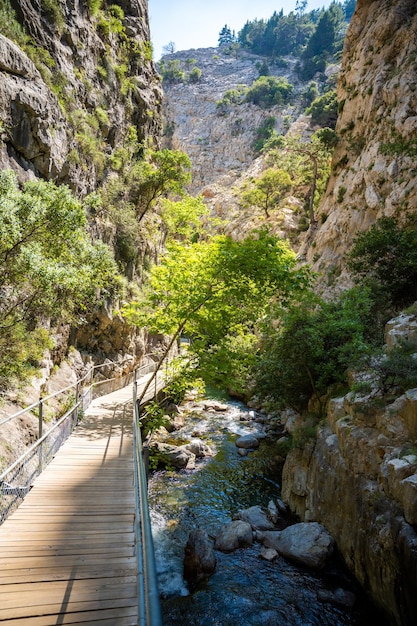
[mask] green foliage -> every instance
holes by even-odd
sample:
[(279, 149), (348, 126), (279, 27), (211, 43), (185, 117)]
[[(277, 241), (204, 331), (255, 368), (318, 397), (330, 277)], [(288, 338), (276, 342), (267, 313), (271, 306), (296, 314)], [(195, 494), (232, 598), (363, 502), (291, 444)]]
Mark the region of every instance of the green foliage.
[(314, 81), (310, 81), (307, 87), (301, 92), (302, 103), (304, 107), (309, 107), (312, 103), (312, 102), (318, 98), (320, 94), (319, 95), (318, 84)]
[(92, 16), (93, 16), (97, 15), (101, 8), (103, 3), (103, 0), (87, 0), (87, 5), (89, 9)]
[(241, 202), (244, 207), (254, 207), (264, 211), (266, 218), (270, 218), (270, 211), (278, 207), (280, 202), (283, 198), (290, 190), (292, 186), (292, 182), (288, 173), (280, 169), (269, 168), (262, 173), (260, 178), (255, 180), (242, 194), (241, 198)]
[(236, 37), (234, 31), (232, 32), (230, 28), (226, 24), (219, 33), (218, 42), (219, 47), (226, 47), (231, 45), (236, 41)]
[(209, 222), (209, 210), (201, 197), (194, 197), (187, 194), (184, 198), (178, 201), (173, 201), (166, 199), (162, 200), (161, 205), (161, 216), (168, 235), (184, 241), (190, 241), (196, 238), (202, 233)]
[(382, 391), (384, 395), (399, 395), (410, 389), (417, 387), (417, 342), (403, 341), (394, 347), (386, 354), (375, 363), (374, 360), (373, 367), (374, 371), (378, 374), (379, 380), (379, 387)]
[(190, 350), (197, 356), (202, 356), (206, 362), (210, 350), (224, 341), (225, 336), (236, 336), (246, 329), (250, 329), (267, 309), (271, 298), (286, 301), (305, 284), (307, 277), (304, 270), (295, 270), (295, 256), (286, 244), (263, 230), (238, 243), (225, 236), (214, 237), (210, 242), (198, 242), (181, 246), (176, 243), (170, 244), (159, 265), (152, 268), (149, 287), (139, 302), (134, 303), (125, 310), (125, 315), (135, 324), (148, 327), (150, 332), (165, 333), (172, 335), (174, 339), (182, 333), (192, 338)]
[(288, 82), (287, 78), (279, 78), (272, 76), (260, 76), (246, 92), (246, 101), (265, 108), (270, 108), (275, 105), (288, 104), (292, 98), (294, 90), (294, 86)]
[(198, 395), (203, 395), (205, 390), (205, 386), (202, 380), (197, 375), (195, 364), (188, 354), (184, 354), (177, 357), (169, 362), (166, 373), (167, 384), (164, 388), (164, 393), (167, 399), (177, 404), (181, 404), (187, 393), (193, 390), (198, 392)]
[[(38, 327), (42, 321), (50, 318), (64, 321), (74, 321), (105, 299), (120, 295), (122, 284), (109, 250), (102, 242), (91, 243), (87, 230), (86, 218), (82, 206), (65, 186), (57, 187), (51, 183), (40, 181), (26, 183), (20, 192), (14, 173), (4, 170), (0, 175), (0, 292), (3, 296), (0, 301), (0, 357), (3, 378), (21, 371), (26, 367), (28, 359), (33, 361), (47, 343), (47, 333)], [(26, 338), (27, 333), (27, 348), (21, 344)]]
[(354, 12), (356, 5), (356, 0), (345, 0), (343, 4), (343, 10), (345, 15), (345, 19), (348, 21), (350, 20)]
[(65, 21), (62, 9), (60, 5), (58, 0), (41, 0), (41, 7), (42, 9), (50, 20), (57, 28), (60, 33), (63, 31), (65, 25)]
[[(289, 405), (300, 411), (305, 410), (311, 397), (319, 401), (333, 383), (346, 383), (346, 369), (356, 364), (368, 351), (371, 340), (369, 329), (373, 324), (373, 302), (366, 289), (353, 289), (346, 292), (335, 301), (325, 302), (311, 294), (296, 305), (277, 313), (265, 327), (260, 349), (260, 358), (253, 373), (256, 379), (256, 391), (262, 396), (269, 396), (284, 406)], [(280, 319), (277, 327), (275, 319)]]
[(308, 80), (312, 78), (316, 72), (323, 72), (325, 67), (326, 59), (337, 50), (343, 40), (343, 36), (341, 33), (345, 18), (342, 7), (334, 1), (327, 10), (323, 12), (317, 24), (315, 31), (311, 36), (303, 53), (303, 64), (299, 74), (303, 80)]
[(145, 410), (145, 414), (142, 422), (143, 430), (142, 436), (145, 438), (151, 433), (159, 429), (159, 428), (167, 426), (169, 423), (169, 418), (167, 417), (163, 406), (162, 406), (156, 401), (151, 401), (146, 405)]
[(417, 156), (417, 139), (414, 137), (408, 140), (404, 139), (399, 133), (394, 133), (393, 141), (382, 143), (380, 148), (381, 154), (392, 156), (397, 156), (406, 155), (412, 157)]
[(315, 99), (312, 103), (306, 110), (306, 114), (311, 116), (313, 124), (334, 129), (336, 125), (338, 114), (338, 105), (336, 91), (329, 91)]
[(255, 139), (252, 145), (253, 149), (257, 152), (261, 152), (268, 140), (274, 135), (275, 131), (276, 117), (270, 116), (262, 122), (259, 126), (255, 131)]
[(247, 90), (247, 87), (241, 86), (236, 89), (231, 89), (226, 91), (221, 99), (216, 102), (216, 107), (220, 112), (225, 113), (230, 106), (242, 104), (244, 102)]
[[(183, 205), (160, 204), (162, 200), (172, 198), (178, 199), (184, 196), (185, 185), (190, 181), (190, 172), (191, 164), (187, 155), (178, 151), (163, 150), (159, 151), (146, 150), (143, 159), (138, 160), (134, 157), (138, 150), (136, 131), (133, 127), (126, 136), (125, 145), (115, 153), (110, 161), (111, 166), (120, 172), (118, 176), (109, 177), (101, 191), (101, 205), (107, 212), (116, 226), (116, 257), (122, 271), (131, 277), (138, 268), (139, 252), (143, 245), (143, 234), (141, 225), (146, 216), (152, 214), (161, 208), (161, 214), (166, 221), (166, 228), (168, 235), (172, 234), (174, 228), (179, 228), (179, 237), (184, 237), (186, 232), (190, 232), (197, 220), (196, 213), (202, 216), (203, 212), (199, 213), (201, 206), (199, 201), (190, 199)], [(188, 230), (184, 221), (189, 219)]]
[(17, 43), (19, 46), (23, 47), (27, 44), (29, 39), (20, 23), (17, 21), (15, 12), (11, 5), (10, 0), (3, 0), (0, 10), (0, 32), (6, 37)]
[(160, 75), (161, 75), (164, 82), (169, 83), (177, 83), (184, 82), (185, 78), (185, 72), (181, 67), (181, 63), (178, 59), (174, 59), (166, 62), (162, 59), (158, 67)]
[(349, 256), (349, 268), (353, 273), (356, 281), (364, 283), (371, 289), (374, 294), (375, 299), (380, 300), (381, 308), (388, 309), (390, 305), (396, 307), (410, 304), (416, 299), (417, 271), (417, 231), (413, 223), (401, 227), (394, 217), (382, 217), (368, 231), (361, 234), (356, 238)]
[(196, 66), (194, 66), (190, 73), (188, 77), (190, 82), (193, 83), (199, 82), (201, 78), (202, 74), (202, 73), (201, 69)]
[(328, 133), (323, 137), (322, 131), (318, 131), (311, 136), (310, 141), (303, 141), (300, 136), (293, 135), (279, 136), (274, 136), (265, 144), (264, 152), (268, 152), (268, 161), (289, 174), (293, 182), (294, 188), (294, 195), (306, 198), (306, 186), (310, 187), (308, 194), (308, 205), (306, 206), (312, 223), (315, 219), (314, 210), (318, 205), (321, 196), (325, 190), (330, 170), (330, 165), (332, 150), (324, 140)]
[(258, 339), (256, 335), (243, 328), (237, 328), (233, 334), (229, 334), (219, 340), (217, 344), (209, 346), (207, 350), (199, 352), (199, 371), (206, 384), (218, 389), (226, 389), (231, 396), (247, 400), (250, 386), (250, 372), (256, 366)]

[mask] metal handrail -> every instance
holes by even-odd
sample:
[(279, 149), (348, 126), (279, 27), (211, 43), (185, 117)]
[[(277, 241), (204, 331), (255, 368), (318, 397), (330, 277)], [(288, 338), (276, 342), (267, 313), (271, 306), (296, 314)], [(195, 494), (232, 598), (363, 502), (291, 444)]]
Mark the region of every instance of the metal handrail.
[[(47, 402), (47, 401), (56, 397), (61, 394), (73, 389), (77, 389), (79, 385), (83, 383), (87, 378), (91, 376), (94, 371), (103, 367), (108, 367), (111, 365), (120, 365), (128, 361), (123, 361), (120, 363), (109, 362), (95, 365), (90, 368), (85, 375), (80, 378), (74, 383), (55, 392), (47, 396), (41, 398), (37, 401), (13, 414), (13, 415), (7, 417), (0, 420), (0, 426), (20, 416), (37, 408), (41, 404)], [(92, 382), (89, 388), (115, 380), (115, 376), (95, 383)], [(147, 364), (149, 365), (141, 366), (132, 372), (133, 373), (142, 369), (143, 368), (154, 367), (154, 364)]]
[[(28, 448), (10, 466), (6, 467), (0, 475), (0, 487), (6, 475), (11, 472), (28, 457), (37, 447), (41, 446), (47, 437), (55, 430), (72, 414), (80, 408), (88, 408), (84, 406), (84, 398), (88, 396), (94, 386), (102, 384), (114, 380), (114, 377), (93, 383), (93, 381), (76, 400), (73, 406), (45, 433), (42, 432), (42, 427), (41, 423), (42, 417), (42, 411), (39, 412), (39, 421), (40, 423), (38, 439)], [(82, 377), (75, 383), (45, 397), (12, 415), (0, 421), (0, 426), (25, 413), (33, 410), (39, 407), (41, 408), (44, 402), (66, 391), (73, 389), (78, 389), (80, 384), (96, 369), (109, 365), (109, 363), (94, 366)], [(145, 369), (144, 375), (155, 368), (155, 363), (141, 366), (132, 372), (135, 379), (138, 373)]]
[(162, 626), (162, 620), (160, 598), (158, 587), (154, 548), (149, 511), (147, 481), (143, 452), (140, 424), (140, 408), (137, 401), (137, 383), (136, 378), (133, 385), (133, 415), (135, 483), (135, 493), (136, 505), (135, 526), (137, 541), (137, 570), (138, 592), (138, 626)]

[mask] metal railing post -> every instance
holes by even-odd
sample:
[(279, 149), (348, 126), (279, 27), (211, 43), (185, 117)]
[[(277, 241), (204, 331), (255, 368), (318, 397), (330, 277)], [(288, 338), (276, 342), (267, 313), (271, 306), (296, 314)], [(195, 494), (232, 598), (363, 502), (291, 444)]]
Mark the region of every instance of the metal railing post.
[[(38, 439), (41, 439), (43, 435), (43, 399), (41, 398), (39, 403), (38, 418)], [(39, 472), (42, 472), (43, 468), (43, 444), (41, 443), (39, 447), (38, 455), (39, 459)]]

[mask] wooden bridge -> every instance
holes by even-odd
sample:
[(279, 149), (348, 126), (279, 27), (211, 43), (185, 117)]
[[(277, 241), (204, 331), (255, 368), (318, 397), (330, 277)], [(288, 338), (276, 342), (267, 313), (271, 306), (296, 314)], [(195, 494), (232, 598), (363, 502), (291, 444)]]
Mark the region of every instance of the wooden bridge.
[(151, 622), (142, 622), (139, 616), (137, 550), (135, 534), (134, 444), (133, 440), (132, 385), (123, 389), (94, 400), (74, 432), (34, 484), (21, 505), (0, 527), (0, 624), (17, 626), (42, 626), (82, 624), (88, 626), (128, 626)]

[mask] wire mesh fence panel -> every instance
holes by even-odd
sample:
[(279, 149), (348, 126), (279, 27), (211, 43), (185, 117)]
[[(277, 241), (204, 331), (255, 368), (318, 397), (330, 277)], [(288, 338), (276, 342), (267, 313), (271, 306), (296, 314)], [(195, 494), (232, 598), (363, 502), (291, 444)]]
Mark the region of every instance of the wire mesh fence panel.
[[(93, 379), (93, 370), (99, 370), (101, 366), (96, 367), (74, 385), (70, 386), (63, 390), (67, 395), (60, 407), (49, 406), (47, 401), (54, 400), (62, 392), (57, 392), (24, 409), (13, 415), (0, 420), (0, 426), (9, 422), (21, 415), (30, 411), (39, 416), (39, 439), (31, 446), (22, 455), (0, 474), (0, 524), (17, 508), (30, 489), (35, 479), (49, 463), (56, 454), (61, 446), (71, 434), (76, 425), (90, 405), (94, 398), (110, 393), (130, 384), (137, 378), (145, 376), (156, 369), (156, 361), (151, 361), (133, 372), (108, 379), (98, 380)], [(50, 415), (57, 410), (61, 411), (64, 405), (70, 403), (74, 404), (46, 433), (42, 435), (43, 423), (42, 416)]]
[(18, 507), (29, 491), (35, 479), (50, 462), (64, 442), (70, 435), (77, 421), (78, 407), (75, 407), (64, 416), (39, 440), (20, 456), (18, 460), (1, 474), (0, 485), (0, 524)]

